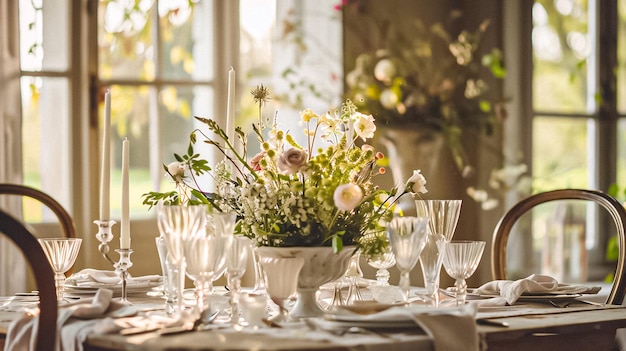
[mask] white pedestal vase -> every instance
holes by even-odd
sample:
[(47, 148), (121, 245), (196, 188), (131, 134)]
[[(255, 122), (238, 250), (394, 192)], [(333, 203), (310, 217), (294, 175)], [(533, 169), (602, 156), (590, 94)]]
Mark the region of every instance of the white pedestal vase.
[(350, 258), (356, 249), (355, 245), (342, 248), (344, 249), (338, 254), (333, 253), (332, 247), (261, 247), (255, 248), (260, 257), (302, 257), (305, 262), (298, 277), (297, 299), (293, 308), (290, 312), (291, 316), (301, 318), (316, 317), (324, 314), (324, 310), (319, 306), (316, 296), (318, 290), (322, 285), (340, 278), (345, 273), (349, 263)]

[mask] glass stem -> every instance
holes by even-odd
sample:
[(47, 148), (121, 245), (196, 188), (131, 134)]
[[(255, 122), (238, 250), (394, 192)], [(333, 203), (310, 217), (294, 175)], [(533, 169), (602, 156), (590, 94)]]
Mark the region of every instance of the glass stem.
[(456, 304), (457, 306), (461, 306), (465, 304), (467, 292), (467, 285), (465, 279), (456, 279), (455, 284), (456, 291), (455, 294), (456, 300)]
[(378, 269), (376, 273), (376, 278), (379, 285), (384, 286), (388, 286), (389, 284), (388, 282), (390, 274), (388, 270), (386, 269)]
[(55, 283), (57, 300), (60, 302), (64, 300), (64, 287), (65, 279), (66, 279), (64, 274), (60, 272), (56, 272), (55, 275)]
[(240, 315), (240, 311), (239, 307), (241, 287), (241, 278), (232, 277), (227, 272), (227, 280), (231, 295), (229, 302), (231, 310), (231, 324), (234, 326), (239, 325)]
[(404, 299), (405, 302), (407, 302), (409, 297), (410, 281), (409, 271), (402, 271), (400, 277), (399, 286), (402, 292)]

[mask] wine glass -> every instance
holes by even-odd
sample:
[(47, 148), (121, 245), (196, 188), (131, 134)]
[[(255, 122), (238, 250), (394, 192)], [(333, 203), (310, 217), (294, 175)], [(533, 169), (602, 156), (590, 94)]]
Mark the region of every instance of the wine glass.
[(230, 248), (227, 253), (226, 258), (226, 272), (227, 282), (231, 295), (230, 301), (231, 311), (231, 321), (233, 325), (239, 325), (239, 302), (241, 290), (241, 279), (246, 271), (249, 253), (251, 252), (252, 240), (244, 236), (238, 235), (233, 238)]
[(449, 242), (440, 242), (440, 251), (444, 252), (443, 264), (446, 271), (449, 276), (455, 279), (455, 291), (456, 305), (460, 306), (465, 304), (467, 292), (467, 287), (465, 279), (469, 278), (473, 274), (477, 268), (481, 259), (486, 243), (485, 241), (453, 241)]
[(64, 294), (65, 274), (74, 264), (80, 249), (82, 238), (40, 238), (38, 240), (44, 251), (48, 259), (55, 274), (55, 283), (57, 299), (60, 302), (64, 300)]
[(286, 306), (291, 296), (295, 294), (297, 290), (298, 278), (300, 271), (305, 263), (303, 257), (262, 257), (259, 262), (262, 268), (265, 282), (265, 287), (270, 298), (279, 308), (279, 313), (270, 319), (275, 322), (292, 322), (294, 318), (289, 315)]
[(431, 301), (431, 304), (436, 307), (439, 305), (439, 289), (440, 273), (443, 260), (443, 256), (438, 247), (443, 242), (449, 242), (452, 238), (457, 225), (461, 207), (462, 200), (415, 200), (416, 208), (418, 216), (427, 216), (429, 219), (428, 223), (429, 231), (425, 247), (420, 256), (420, 265), (422, 270), (426, 291), (426, 298)]
[(211, 313), (211, 297), (213, 293), (213, 281), (217, 280), (222, 274), (226, 267), (226, 255), (230, 248), (233, 236), (234, 224), (236, 217), (234, 214), (215, 213), (210, 216), (211, 220), (204, 230), (199, 230), (192, 233), (184, 239), (184, 251), (186, 263), (186, 273), (194, 282), (194, 295), (196, 299), (196, 311), (199, 317), (203, 318), (205, 313)]
[(424, 247), (428, 232), (427, 227), (428, 217), (418, 217), (408, 216), (406, 217), (394, 217), (387, 225), (387, 232), (396, 261), (396, 265), (400, 272), (400, 279), (399, 286), (403, 294), (404, 300), (408, 301), (410, 282), (409, 273), (415, 266)]
[(207, 205), (201, 205), (188, 206), (182, 205), (166, 205), (159, 203), (157, 207), (157, 213), (159, 228), (165, 240), (167, 251), (167, 258), (170, 268), (168, 272), (171, 275), (168, 281), (176, 284), (174, 289), (176, 296), (176, 304), (174, 313), (181, 317), (184, 309), (184, 303), (183, 294), (185, 279), (186, 262), (185, 253), (185, 240), (193, 234), (206, 232)]

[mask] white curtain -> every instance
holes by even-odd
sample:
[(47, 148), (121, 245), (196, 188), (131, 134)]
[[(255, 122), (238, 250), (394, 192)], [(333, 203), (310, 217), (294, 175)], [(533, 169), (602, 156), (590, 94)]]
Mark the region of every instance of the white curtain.
[[(21, 112), (20, 89), (19, 38), (18, 21), (18, 2), (14, 0), (0, 0), (0, 146), (0, 182), (21, 183)], [(0, 234), (0, 296), (26, 290), (25, 264), (24, 258), (14, 244), (4, 236)], [(0, 200), (0, 208), (16, 216), (20, 216), (20, 198), (12, 196), (2, 196)]]

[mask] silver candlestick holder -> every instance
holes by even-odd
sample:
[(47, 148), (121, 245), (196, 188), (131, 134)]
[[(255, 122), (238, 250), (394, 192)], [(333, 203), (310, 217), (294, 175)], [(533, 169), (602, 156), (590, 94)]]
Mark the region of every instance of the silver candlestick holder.
[(116, 249), (115, 251), (119, 254), (120, 258), (118, 262), (114, 264), (117, 273), (121, 276), (122, 280), (122, 291), (121, 302), (128, 303), (127, 296), (127, 284), (128, 270), (133, 264), (130, 259), (130, 255), (134, 252), (129, 248), (127, 249)]
[(112, 227), (116, 222), (112, 220), (105, 221), (99, 220), (95, 220), (94, 222), (98, 227), (98, 232), (96, 235), (96, 237), (100, 242), (98, 249), (101, 254), (106, 260), (115, 265), (117, 263), (109, 257), (109, 243), (113, 238)]
[(113, 265), (117, 274), (119, 274), (122, 281), (122, 292), (121, 301), (125, 303), (130, 303), (127, 299), (127, 287), (128, 269), (133, 265), (130, 256), (132, 254), (133, 250), (129, 248), (127, 249), (118, 249), (114, 250), (119, 254), (119, 261), (114, 261), (109, 255), (110, 248), (109, 247), (109, 243), (113, 238), (112, 227), (116, 222), (112, 220), (107, 221), (95, 220), (94, 222), (98, 227), (98, 232), (96, 236), (100, 243), (98, 249), (102, 256)]

